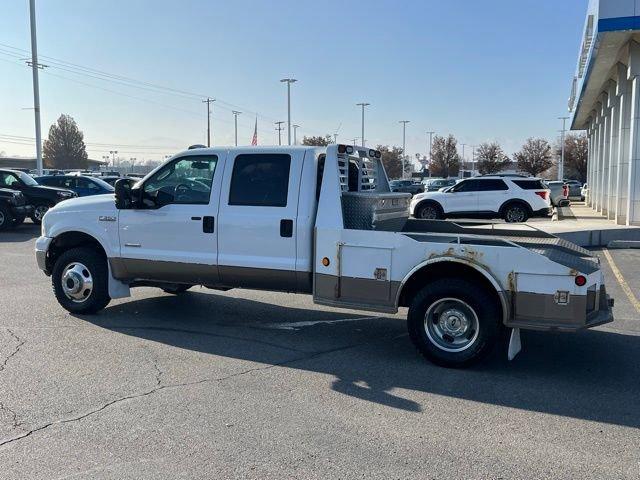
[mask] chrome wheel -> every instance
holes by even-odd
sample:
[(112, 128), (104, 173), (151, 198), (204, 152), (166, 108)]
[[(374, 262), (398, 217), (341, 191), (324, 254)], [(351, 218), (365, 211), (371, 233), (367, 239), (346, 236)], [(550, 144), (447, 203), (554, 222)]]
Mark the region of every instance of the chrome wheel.
[(438, 217), (438, 213), (437, 208), (431, 205), (427, 205), (427, 206), (422, 207), (419, 213), (419, 217), (422, 219), (437, 219)]
[(526, 217), (526, 213), (522, 207), (516, 206), (512, 206), (514, 207), (509, 207), (507, 211), (505, 220), (510, 223), (517, 223), (525, 221)]
[(426, 334), (431, 343), (440, 349), (447, 352), (461, 352), (470, 347), (478, 338), (479, 330), (479, 322), (476, 312), (464, 301), (454, 298), (444, 298), (436, 301), (427, 309), (424, 320), (424, 326)]
[(49, 207), (44, 205), (39, 205), (37, 206), (36, 206), (33, 213), (33, 217), (38, 221), (41, 222), (43, 218), (47, 211), (48, 211)]
[(93, 290), (93, 278), (91, 273), (85, 265), (77, 262), (73, 262), (66, 266), (63, 271), (61, 278), (61, 286), (66, 297), (76, 303), (82, 303), (88, 298), (89, 298)]

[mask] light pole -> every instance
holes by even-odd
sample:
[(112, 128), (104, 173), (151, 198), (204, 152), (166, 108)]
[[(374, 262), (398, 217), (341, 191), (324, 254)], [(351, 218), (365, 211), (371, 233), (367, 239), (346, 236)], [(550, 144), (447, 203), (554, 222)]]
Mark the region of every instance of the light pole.
[(290, 92), (291, 84), (296, 82), (298, 80), (291, 78), (285, 78), (280, 80), (287, 83), (287, 104), (288, 118), (287, 122), (288, 128), (288, 145), (291, 145), (291, 126), (292, 128), (291, 121), (291, 97)]
[(130, 157), (131, 172), (135, 171), (134, 170), (135, 163), (137, 159), (138, 158), (132, 157)]
[(282, 121), (277, 121), (279, 122), (275, 122), (276, 128), (276, 129), (278, 132), (278, 145), (281, 145), (281, 132), (283, 129), (281, 125), (286, 122)]
[(561, 132), (561, 161), (558, 170), (558, 180), (563, 180), (564, 174), (564, 170), (565, 148), (565, 139), (566, 125), (566, 121), (570, 117), (558, 117), (559, 120), (562, 120), (563, 126)]
[(294, 145), (297, 145), (297, 130), (300, 126), (296, 124), (292, 125), (292, 126), (294, 130)]
[(109, 152), (112, 156), (112, 164), (115, 168), (115, 155), (119, 152), (116, 150), (112, 150)]
[(370, 103), (363, 102), (355, 104), (358, 106), (361, 106), (361, 134), (362, 146), (364, 147), (366, 142), (365, 141), (365, 107), (370, 105)]
[(232, 112), (234, 116), (235, 137), (235, 146), (239, 145), (238, 144), (238, 124), (237, 126), (238, 115), (242, 113), (243, 112), (233, 110)]
[(402, 177), (404, 180), (405, 176), (405, 160), (406, 154), (405, 155), (406, 142), (406, 124), (411, 122), (407, 120), (398, 121), (403, 125), (403, 138), (402, 159)]
[(436, 132), (432, 131), (428, 131), (426, 132), (429, 137), (428, 157), (429, 165), (429, 176), (431, 176), (431, 171), (432, 151), (432, 140), (433, 134)]
[(37, 169), (38, 175), (42, 175), (43, 164), (42, 157), (41, 132), (40, 107), (39, 88), (39, 80), (38, 71), (39, 67), (37, 49), (36, 25), (35, 6), (35, 0), (30, 0), (30, 18), (31, 40), (31, 61), (33, 84), (35, 123), (36, 146), (37, 162)]
[(333, 134), (334, 140), (334, 144), (337, 144), (337, 140), (338, 134), (336, 133)]

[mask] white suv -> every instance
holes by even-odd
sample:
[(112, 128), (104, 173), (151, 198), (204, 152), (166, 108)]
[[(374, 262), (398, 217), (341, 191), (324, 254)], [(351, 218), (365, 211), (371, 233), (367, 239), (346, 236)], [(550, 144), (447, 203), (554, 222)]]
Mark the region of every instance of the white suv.
[(509, 223), (522, 222), (533, 216), (549, 216), (552, 212), (549, 189), (545, 187), (539, 178), (485, 176), (466, 179), (444, 191), (422, 193), (413, 197), (410, 208), (410, 212), (414, 217), (422, 219), (443, 219), (449, 217), (463, 217), (502, 218)]

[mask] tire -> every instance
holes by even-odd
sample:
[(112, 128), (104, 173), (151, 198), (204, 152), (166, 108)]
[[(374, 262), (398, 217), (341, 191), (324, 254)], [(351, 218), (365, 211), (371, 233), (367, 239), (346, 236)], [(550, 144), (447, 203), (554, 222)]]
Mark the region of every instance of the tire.
[[(408, 314), (408, 329), (411, 340), (422, 355), (434, 364), (451, 368), (463, 368), (478, 362), (484, 358), (494, 349), (502, 331), (501, 310), (495, 299), (484, 289), (468, 281), (455, 278), (444, 278), (430, 283), (418, 292), (411, 303)], [(442, 318), (442, 313), (448, 313), (444, 321), (434, 321)]]
[(15, 227), (19, 226), (25, 222), (26, 217), (25, 215), (21, 215), (13, 218), (13, 226)]
[(9, 209), (3, 205), (0, 205), (0, 231), (6, 230), (14, 226), (14, 218), (11, 213)]
[(519, 203), (512, 203), (505, 206), (502, 211), (502, 218), (508, 223), (521, 223), (527, 221), (529, 217), (529, 212), (527, 207), (523, 204), (518, 202)]
[[(108, 270), (106, 258), (95, 249), (83, 247), (69, 249), (61, 254), (56, 261), (52, 271), (52, 285), (55, 296), (61, 306), (71, 313), (84, 314), (93, 314), (104, 308), (111, 300), (108, 293)], [(86, 282), (91, 279), (91, 286)]]
[(442, 209), (437, 203), (433, 202), (426, 202), (420, 205), (419, 205), (415, 213), (415, 217), (419, 219), (428, 219), (432, 220), (443, 219), (444, 217)]
[(31, 216), (30, 217), (34, 224), (39, 225), (41, 224), (42, 220), (42, 219), (50, 207), (49, 205), (43, 204), (39, 204), (34, 206), (34, 210)]
[(169, 287), (165, 287), (161, 289), (166, 293), (177, 295), (185, 292), (190, 289), (193, 285), (186, 285), (178, 284), (180, 285), (176, 285)]

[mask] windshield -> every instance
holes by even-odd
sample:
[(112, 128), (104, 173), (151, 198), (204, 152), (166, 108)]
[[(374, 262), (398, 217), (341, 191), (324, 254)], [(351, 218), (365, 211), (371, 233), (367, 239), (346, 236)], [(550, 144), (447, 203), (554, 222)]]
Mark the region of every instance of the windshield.
[(108, 191), (114, 191), (114, 187), (100, 178), (92, 178), (91, 181), (92, 181), (100, 186), (104, 189)]
[(15, 173), (19, 178), (22, 182), (28, 186), (35, 186), (39, 185), (31, 176), (25, 173), (20, 171), (16, 171)]

